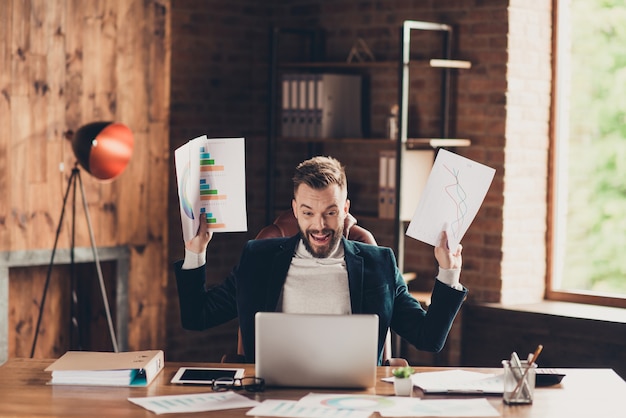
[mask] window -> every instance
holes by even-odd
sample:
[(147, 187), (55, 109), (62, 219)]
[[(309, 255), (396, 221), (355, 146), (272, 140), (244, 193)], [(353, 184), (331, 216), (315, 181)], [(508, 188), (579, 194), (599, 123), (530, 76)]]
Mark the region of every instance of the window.
[(551, 263), (547, 298), (626, 307), (626, 164), (626, 47), (626, 0), (555, 0), (555, 104), (553, 116), (551, 210), (550, 233)]

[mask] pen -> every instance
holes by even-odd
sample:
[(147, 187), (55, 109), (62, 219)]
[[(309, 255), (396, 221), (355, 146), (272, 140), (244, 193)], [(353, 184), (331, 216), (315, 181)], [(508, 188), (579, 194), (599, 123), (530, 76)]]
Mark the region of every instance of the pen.
[[(520, 360), (516, 352), (513, 352), (510, 359), (511, 367), (511, 371), (515, 378), (517, 382), (522, 381), (522, 365)], [(523, 396), (529, 396), (529, 390), (527, 382), (524, 379), (522, 389), (524, 393)], [(529, 360), (527, 364), (530, 364), (530, 360)]]
[(516, 397), (518, 392), (522, 386), (523, 382), (525, 382), (527, 375), (533, 364), (536, 364), (536, 360), (541, 352), (543, 348), (543, 345), (539, 344), (536, 349), (532, 356), (531, 362), (528, 366), (521, 378), (518, 382), (515, 388), (512, 393), (512, 397), (514, 398)]

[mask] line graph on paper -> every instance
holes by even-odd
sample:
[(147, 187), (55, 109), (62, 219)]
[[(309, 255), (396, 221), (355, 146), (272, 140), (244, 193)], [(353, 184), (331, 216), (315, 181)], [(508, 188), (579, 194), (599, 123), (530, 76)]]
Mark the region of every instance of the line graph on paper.
[(455, 215), (453, 218), (449, 228), (452, 236), (459, 239), (464, 227), (468, 212), (468, 207), (467, 200), (468, 196), (461, 183), (460, 176), (462, 171), (458, 168), (450, 167), (444, 164), (445, 171), (449, 172), (454, 181), (451, 184), (444, 187), (444, 191), (450, 198), (455, 210)]
[(406, 235), (434, 246), (438, 244), (440, 240), (441, 232), (445, 230), (448, 237), (448, 246), (452, 249), (456, 249), (475, 217), (482, 204), (493, 179), (495, 173), (494, 169), (441, 148), (438, 153), (412, 219), (407, 229)]

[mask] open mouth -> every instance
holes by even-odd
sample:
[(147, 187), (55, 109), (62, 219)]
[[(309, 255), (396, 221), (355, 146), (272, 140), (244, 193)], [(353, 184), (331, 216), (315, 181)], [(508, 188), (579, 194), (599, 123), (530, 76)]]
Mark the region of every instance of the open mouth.
[(322, 231), (320, 232), (310, 232), (309, 235), (311, 242), (317, 245), (325, 245), (329, 243), (332, 237), (332, 231)]

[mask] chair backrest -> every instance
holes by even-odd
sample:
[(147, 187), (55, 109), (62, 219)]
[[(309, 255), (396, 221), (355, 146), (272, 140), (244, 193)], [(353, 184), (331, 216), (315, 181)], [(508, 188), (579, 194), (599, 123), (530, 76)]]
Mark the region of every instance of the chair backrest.
[[(278, 237), (287, 237), (295, 235), (298, 231), (298, 227), (297, 220), (293, 214), (293, 210), (287, 210), (278, 216), (273, 223), (263, 228), (257, 235), (255, 239), (260, 239)], [(358, 220), (348, 213), (344, 223), (344, 236), (348, 239), (373, 245), (377, 245), (375, 238), (369, 231), (356, 224)]]

